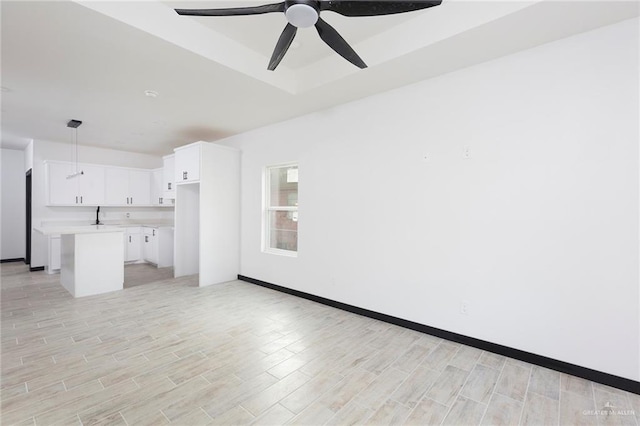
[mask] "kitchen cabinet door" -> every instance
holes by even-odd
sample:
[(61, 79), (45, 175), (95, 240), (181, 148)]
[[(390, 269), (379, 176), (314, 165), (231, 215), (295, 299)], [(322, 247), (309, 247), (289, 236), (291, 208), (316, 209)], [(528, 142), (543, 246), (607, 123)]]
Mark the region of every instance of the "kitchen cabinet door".
[(152, 171), (151, 176), (151, 204), (155, 206), (162, 205), (164, 204), (162, 183), (163, 179), (163, 169), (159, 168)]
[(175, 150), (175, 183), (190, 182), (195, 182), (200, 180), (200, 166), (201, 148), (200, 143), (195, 143)]
[(78, 178), (67, 179), (68, 176), (75, 172), (75, 166), (70, 163), (46, 163), (46, 175), (48, 182), (48, 205), (76, 205), (78, 194)]
[(105, 200), (107, 205), (129, 205), (129, 170), (121, 168), (114, 168), (108, 167), (105, 174), (106, 183)]
[(143, 260), (156, 264), (158, 263), (158, 228), (144, 228), (143, 251)]
[(130, 205), (145, 206), (151, 205), (151, 174), (149, 171), (133, 170), (129, 170), (129, 189)]
[(78, 193), (80, 196), (80, 204), (83, 205), (94, 206), (105, 205), (105, 168), (98, 166), (82, 165), (81, 168), (85, 174), (78, 176)]
[(174, 173), (175, 165), (175, 156), (173, 155), (163, 157), (163, 171), (162, 194), (163, 198), (170, 199), (175, 199), (175, 171)]
[(141, 259), (141, 235), (138, 229), (138, 233), (128, 231), (125, 235), (125, 248), (126, 246), (125, 255), (125, 261), (129, 262), (132, 261), (137, 261)]

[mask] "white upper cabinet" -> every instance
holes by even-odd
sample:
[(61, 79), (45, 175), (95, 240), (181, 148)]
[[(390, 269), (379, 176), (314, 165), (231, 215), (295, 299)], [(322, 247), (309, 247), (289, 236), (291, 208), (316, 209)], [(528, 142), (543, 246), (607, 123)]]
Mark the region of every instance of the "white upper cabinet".
[(106, 168), (106, 180), (107, 184), (106, 191), (106, 205), (129, 205), (129, 170), (121, 168)]
[(143, 170), (129, 170), (129, 188), (131, 201), (130, 205), (151, 205), (151, 172)]
[(162, 188), (163, 180), (163, 168), (159, 168), (151, 171), (151, 204), (155, 206), (163, 205), (163, 186)]
[(200, 170), (201, 148), (201, 144), (205, 142), (196, 142), (185, 146), (174, 149), (175, 155), (175, 180), (176, 184), (191, 182), (196, 182), (200, 180)]
[(48, 205), (71, 206), (81, 205), (88, 206), (96, 206), (104, 204), (105, 200), (105, 167), (82, 164), (77, 164), (77, 170), (85, 173), (71, 178), (67, 177), (76, 173), (76, 167), (75, 163), (58, 162), (51, 162), (47, 161), (45, 164), (45, 174), (47, 182)]
[(143, 206), (151, 205), (151, 172), (144, 170), (136, 170), (123, 168), (109, 167), (106, 170), (106, 205)]
[(175, 199), (175, 155), (169, 155), (163, 157), (163, 169), (162, 190), (162, 194), (163, 198), (168, 199)]
[(91, 165), (83, 165), (82, 168), (84, 174), (79, 176), (78, 182), (79, 186), (79, 191), (81, 199), (81, 204), (85, 205), (98, 206), (104, 204), (105, 200), (105, 168), (103, 167)]

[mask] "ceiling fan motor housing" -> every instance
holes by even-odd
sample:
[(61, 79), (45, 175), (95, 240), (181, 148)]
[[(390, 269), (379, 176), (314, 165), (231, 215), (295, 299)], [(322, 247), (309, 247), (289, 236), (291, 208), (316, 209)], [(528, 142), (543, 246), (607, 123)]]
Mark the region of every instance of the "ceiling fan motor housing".
[(298, 28), (304, 28), (314, 26), (318, 20), (320, 8), (318, 1), (310, 0), (289, 0), (285, 2), (285, 15), (288, 22), (292, 25)]

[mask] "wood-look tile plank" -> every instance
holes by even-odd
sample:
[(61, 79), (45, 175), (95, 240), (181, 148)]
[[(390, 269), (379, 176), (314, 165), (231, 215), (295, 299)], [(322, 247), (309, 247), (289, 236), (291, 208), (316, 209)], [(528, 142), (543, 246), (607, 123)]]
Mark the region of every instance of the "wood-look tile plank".
[(443, 341), (434, 349), (431, 352), (425, 359), (422, 364), (426, 367), (431, 369), (441, 371), (445, 369), (445, 368), (454, 357), (458, 350), (460, 346)]
[(449, 363), (449, 365), (456, 367), (463, 370), (470, 371), (472, 370), (478, 361), (481, 356), (483, 351), (479, 349), (467, 346), (461, 346)]
[(294, 372), (257, 394), (241, 403), (241, 406), (255, 416), (259, 416), (268, 409), (306, 383), (312, 378), (300, 372)]
[(369, 424), (374, 425), (397, 425), (402, 424), (409, 415), (412, 409), (396, 401), (389, 399), (369, 418), (365, 421)]
[(219, 380), (197, 392), (186, 395), (181, 399), (176, 401), (169, 401), (162, 410), (164, 415), (171, 421), (176, 421), (186, 414), (196, 409), (205, 405), (210, 401), (221, 397), (230, 388), (239, 386), (244, 382), (240, 379), (232, 374)]
[(454, 426), (463, 425), (476, 425), (480, 423), (481, 419), (484, 414), (486, 409), (486, 405), (461, 396), (459, 396), (454, 403), (451, 409), (445, 418), (442, 424)]
[(559, 417), (559, 401), (534, 393), (528, 393), (524, 405), (521, 421), (521, 425), (558, 425)]
[(512, 399), (506, 396), (496, 393), (494, 393), (491, 398), (486, 411), (480, 424), (489, 426), (498, 425), (518, 425), (522, 410), (523, 403)]
[(560, 397), (560, 412), (559, 423), (562, 425), (568, 424), (593, 425), (598, 425), (597, 417), (592, 414), (595, 410), (595, 405), (593, 397), (589, 398), (578, 394), (566, 391), (562, 391)]
[(408, 376), (408, 373), (394, 368), (389, 368), (382, 373), (355, 397), (355, 401), (360, 405), (377, 410), (388, 398), (405, 380)]
[[(186, 425), (204, 425), (209, 424), (213, 422), (213, 420), (205, 411), (200, 408), (196, 408), (190, 411), (171, 421), (171, 424)], [(166, 414), (163, 409), (162, 412), (166, 418)]]
[[(24, 395), (30, 398), (23, 399), (25, 406), (18, 409), (14, 406), (7, 410), (3, 409), (2, 416), (2, 421), (9, 424), (24, 418), (24, 412), (28, 412), (32, 416), (38, 417), (42, 414), (61, 406), (73, 403), (97, 392), (103, 389), (102, 385), (96, 380), (77, 387), (69, 391), (60, 390), (51, 393), (41, 399), (37, 399), (28, 393)], [(15, 398), (21, 398), (21, 396)]]
[(133, 392), (139, 390), (138, 386), (131, 380), (108, 388), (85, 394), (83, 396), (73, 400), (66, 404), (58, 404), (51, 410), (36, 416), (36, 423), (45, 425), (49, 424), (53, 424), (77, 414), (79, 410), (87, 407), (91, 407), (99, 405), (124, 393)]
[(120, 411), (128, 424), (135, 424), (150, 416), (154, 416), (163, 408), (170, 404), (180, 400), (193, 392), (200, 392), (210, 384), (202, 377), (197, 378), (175, 387), (165, 392), (158, 394), (152, 399), (148, 399), (131, 405)]
[(209, 416), (216, 418), (247, 399), (259, 393), (278, 382), (276, 378), (267, 373), (263, 373), (246, 381), (235, 387), (227, 389), (227, 392), (217, 398), (202, 406)]
[(451, 406), (455, 400), (459, 392), (462, 388), (470, 372), (451, 366), (446, 366), (444, 370), (437, 379), (425, 396), (446, 406)]
[(500, 377), (496, 386), (495, 392), (508, 397), (514, 400), (523, 402), (526, 394), (530, 376), (531, 368), (525, 368), (507, 362), (503, 369)]
[(391, 396), (391, 398), (411, 408), (415, 407), (425, 394), (437, 380), (441, 373), (441, 372), (422, 366), (420, 366), (415, 369), (399, 387), (395, 390)]
[(351, 401), (343, 407), (332, 417), (324, 424), (332, 426), (352, 425), (365, 424), (374, 424), (368, 420), (374, 413), (373, 409), (359, 405), (358, 403)]
[(577, 377), (562, 373), (561, 374), (561, 391), (574, 393), (581, 396), (585, 398), (593, 398), (593, 388), (590, 381)]
[(279, 404), (275, 404), (262, 414), (253, 421), (252, 424), (261, 425), (282, 425), (286, 423), (294, 417), (295, 415), (290, 411), (281, 405)]
[(395, 361), (392, 366), (402, 371), (409, 373), (413, 371), (437, 345), (428, 346), (419, 344), (414, 344)]
[(334, 373), (328, 372), (329, 373), (320, 374), (310, 380), (283, 398), (279, 403), (282, 405), (293, 413), (298, 414), (326, 392), (338, 384), (344, 377)]
[(114, 415), (127, 407), (145, 400), (154, 398), (158, 395), (161, 395), (176, 387), (168, 378), (163, 378), (156, 382), (151, 383), (142, 390), (137, 389), (127, 393), (123, 393), (115, 398), (106, 401), (101, 404), (90, 407), (85, 407), (79, 411), (78, 415), (84, 425), (98, 423), (112, 417), (118, 417)]
[(478, 363), (494, 369), (501, 370), (506, 360), (506, 357), (500, 355), (494, 354), (490, 352), (484, 351), (480, 357)]
[(560, 395), (560, 373), (538, 366), (534, 366), (532, 369), (529, 384), (528, 392), (544, 396), (551, 399), (558, 400)]
[(466, 382), (459, 395), (483, 404), (488, 404), (500, 374), (500, 371), (494, 369), (481, 364), (477, 364), (468, 377)]
[(241, 406), (237, 405), (222, 413), (213, 419), (211, 423), (218, 425), (241, 425), (250, 424), (255, 418), (254, 416), (243, 408)]
[(413, 426), (436, 425), (440, 425), (449, 411), (449, 407), (426, 398), (419, 402), (409, 415), (403, 424)]

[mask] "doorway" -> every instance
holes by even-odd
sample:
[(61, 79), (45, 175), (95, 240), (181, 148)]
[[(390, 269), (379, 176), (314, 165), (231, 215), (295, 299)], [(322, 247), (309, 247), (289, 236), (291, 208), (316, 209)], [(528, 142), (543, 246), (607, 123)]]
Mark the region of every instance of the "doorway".
[(29, 169), (26, 173), (26, 215), (26, 243), (25, 264), (30, 265), (31, 263), (31, 239), (32, 217), (32, 169)]

